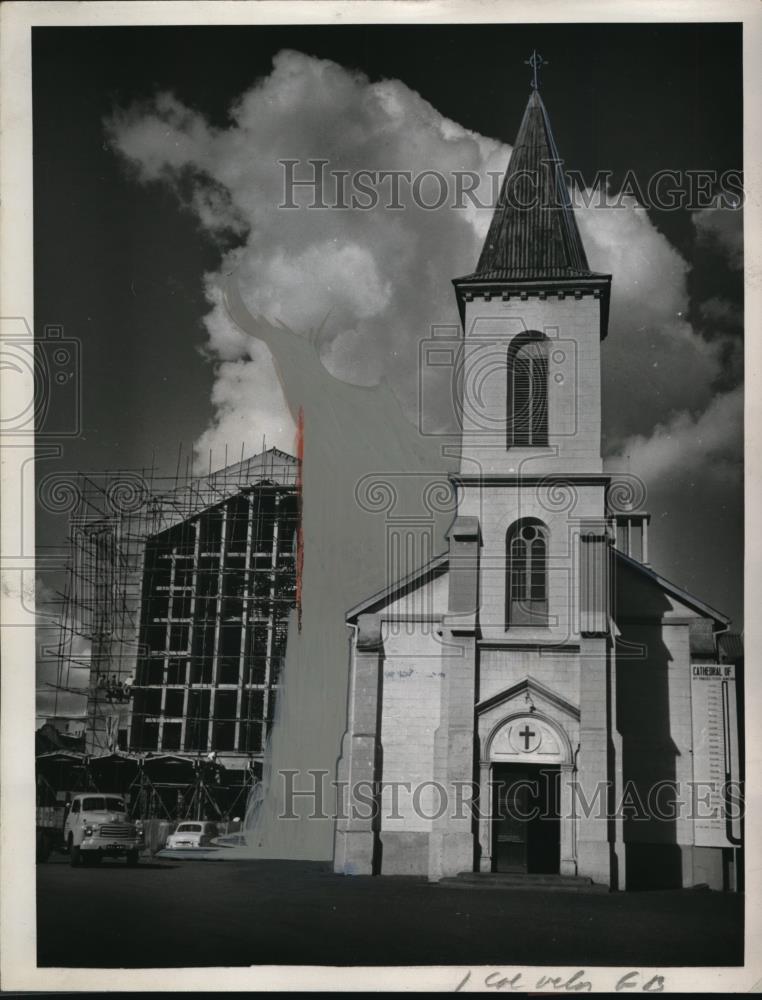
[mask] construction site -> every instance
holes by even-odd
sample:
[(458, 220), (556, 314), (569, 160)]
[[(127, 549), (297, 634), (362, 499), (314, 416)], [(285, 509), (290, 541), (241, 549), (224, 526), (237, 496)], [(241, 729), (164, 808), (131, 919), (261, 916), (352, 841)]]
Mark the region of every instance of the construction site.
[[(36, 757), (38, 826), (55, 829), (75, 792), (121, 793), (133, 818), (171, 823), (184, 819), (240, 820), (257, 796), (266, 741), (273, 720), (290, 623), (298, 628), (301, 545), (300, 522), (300, 463), (292, 456), (273, 448), (217, 471), (179, 470), (172, 476), (161, 476), (151, 469), (78, 477), (69, 523), (69, 562), (57, 612), (56, 692), (80, 696), (87, 708), (81, 749), (44, 749)], [(87, 670), (87, 686), (76, 683)]]

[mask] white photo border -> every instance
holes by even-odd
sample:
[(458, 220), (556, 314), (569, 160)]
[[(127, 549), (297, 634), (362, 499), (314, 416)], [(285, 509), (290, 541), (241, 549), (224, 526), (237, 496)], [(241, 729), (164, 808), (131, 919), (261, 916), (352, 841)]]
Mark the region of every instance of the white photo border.
[[(746, 540), (745, 555), (746, 659), (747, 805), (745, 966), (636, 970), (647, 979), (649, 974), (665, 974), (664, 992), (754, 992), (762, 989), (762, 959), (757, 946), (762, 937), (762, 783), (758, 763), (762, 757), (762, 679), (754, 668), (761, 644), (759, 619), (752, 610), (762, 604), (761, 534), (751, 520), (762, 498), (762, 342), (755, 334), (762, 326), (762, 174), (762, 12), (756, 0), (576, 0), (492, 0), (478, 4), (455, 0), (308, 0), (229, 0), (184, 2), (11, 2), (0, 8), (0, 196), (2, 268), (0, 275), (0, 318), (19, 317), (33, 330), (33, 294), (31, 28), (37, 26), (288, 24), (397, 24), (617, 22), (622, 23), (743, 22), (745, 206), (745, 458)], [(0, 613), (3, 669), (0, 742), (0, 984), (4, 991), (165, 991), (354, 990), (455, 991), (471, 971), (465, 991), (478, 989), (489, 969), (443, 966), (389, 967), (260, 966), (245, 968), (129, 969), (38, 968), (36, 964), (34, 746), (34, 652), (34, 444), (6, 436), (0, 443), (2, 503), (2, 587)], [(612, 992), (619, 976), (631, 967), (585, 967), (594, 992)], [(541, 975), (570, 975), (576, 968), (508, 967), (499, 970), (509, 978), (521, 970), (524, 982), (535, 982)], [(0, 399), (3, 417), (14, 411), (14, 397), (6, 381)]]

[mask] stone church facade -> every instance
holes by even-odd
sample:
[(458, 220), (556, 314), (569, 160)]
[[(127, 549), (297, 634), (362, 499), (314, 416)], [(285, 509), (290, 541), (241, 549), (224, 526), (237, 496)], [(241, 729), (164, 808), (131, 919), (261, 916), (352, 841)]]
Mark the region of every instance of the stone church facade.
[(418, 874), (437, 880), (467, 872), (543, 873), (588, 879), (612, 888), (691, 885), (733, 886), (740, 830), (721, 813), (697, 820), (688, 800), (699, 775), (738, 777), (734, 669), (724, 661), (720, 639), (730, 624), (724, 615), (661, 577), (647, 562), (647, 515), (639, 508), (638, 483), (604, 474), (601, 457), (601, 342), (607, 333), (611, 276), (591, 272), (575, 221), (547, 113), (537, 89), (532, 89), (491, 225), (475, 272), (453, 282), (462, 321), (461, 386), (462, 445), (459, 472), (451, 477), (457, 504), (445, 554), (347, 613), (352, 632), (348, 722), (338, 769), (339, 782), (348, 789), (336, 830), (334, 868), (346, 874)]

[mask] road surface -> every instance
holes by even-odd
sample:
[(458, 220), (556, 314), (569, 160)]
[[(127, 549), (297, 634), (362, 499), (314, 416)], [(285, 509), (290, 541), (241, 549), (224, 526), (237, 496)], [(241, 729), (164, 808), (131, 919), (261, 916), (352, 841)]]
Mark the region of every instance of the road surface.
[(615, 965), (652, 966), (742, 964), (743, 896), (699, 890), (604, 894), (578, 894), (447, 888), (411, 878), (369, 878), (334, 876), (323, 864), (277, 861), (207, 862), (142, 861), (134, 870), (117, 861), (92, 868), (71, 868), (64, 857), (54, 854), (48, 863), (38, 865), (38, 962), (40, 966), (115, 967), (245, 966), (263, 964), (398, 965), (460, 964)]

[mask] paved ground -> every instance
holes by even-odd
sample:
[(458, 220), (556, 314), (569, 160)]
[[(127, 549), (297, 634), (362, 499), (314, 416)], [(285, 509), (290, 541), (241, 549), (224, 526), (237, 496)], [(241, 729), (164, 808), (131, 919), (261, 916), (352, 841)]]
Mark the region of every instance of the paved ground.
[(135, 869), (127, 869), (122, 862), (72, 870), (63, 856), (53, 855), (48, 864), (38, 865), (38, 961), (40, 966), (101, 967), (245, 966), (258, 964), (403, 965), (456, 964), (518, 964), (672, 966), (742, 964), (743, 897), (700, 890), (600, 895), (447, 888), (408, 878), (351, 878), (332, 875), (324, 865), (293, 862), (143, 862)]

